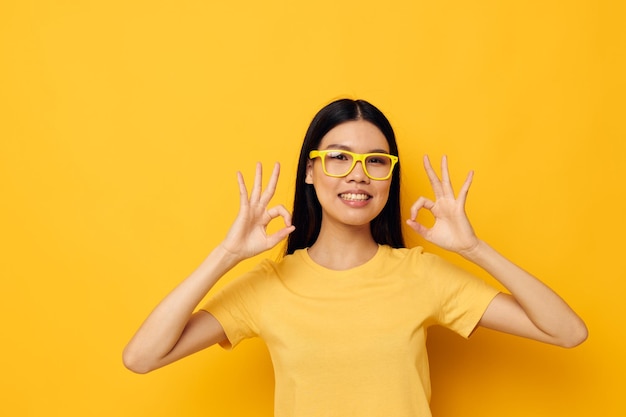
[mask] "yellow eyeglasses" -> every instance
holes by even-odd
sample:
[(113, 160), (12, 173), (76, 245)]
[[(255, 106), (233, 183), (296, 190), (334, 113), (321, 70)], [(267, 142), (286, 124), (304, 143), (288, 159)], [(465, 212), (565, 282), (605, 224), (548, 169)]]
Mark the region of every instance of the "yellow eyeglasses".
[(390, 178), (394, 168), (399, 159), (397, 156), (384, 153), (369, 153), (363, 154), (355, 153), (343, 150), (314, 150), (309, 153), (309, 158), (312, 159), (319, 157), (322, 163), (322, 168), (325, 174), (332, 177), (346, 177), (354, 168), (357, 161), (360, 161), (366, 175), (373, 180), (386, 180)]

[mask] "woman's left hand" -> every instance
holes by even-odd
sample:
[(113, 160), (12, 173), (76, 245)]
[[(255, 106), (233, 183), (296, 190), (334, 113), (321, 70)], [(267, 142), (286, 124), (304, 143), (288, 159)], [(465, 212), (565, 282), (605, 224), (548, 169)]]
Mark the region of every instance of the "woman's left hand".
[[(440, 247), (463, 255), (476, 247), (479, 241), (473, 229), (465, 212), (465, 204), (467, 196), (473, 177), (473, 170), (469, 173), (459, 193), (456, 197), (450, 180), (446, 155), (442, 159), (442, 179), (437, 175), (430, 162), (428, 156), (424, 156), (424, 166), (435, 195), (435, 202), (422, 196), (413, 205), (410, 212), (411, 216), (406, 223), (426, 240)], [(430, 210), (435, 219), (434, 225), (429, 228), (416, 221), (420, 209)]]

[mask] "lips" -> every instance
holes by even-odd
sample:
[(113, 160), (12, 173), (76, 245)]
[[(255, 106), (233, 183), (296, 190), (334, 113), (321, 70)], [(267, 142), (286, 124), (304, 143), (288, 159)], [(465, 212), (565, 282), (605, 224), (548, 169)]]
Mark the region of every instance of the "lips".
[(360, 192), (361, 193), (353, 193), (349, 192), (351, 193), (343, 193), (339, 194), (339, 197), (344, 200), (349, 201), (365, 201), (371, 199), (372, 197), (371, 195)]

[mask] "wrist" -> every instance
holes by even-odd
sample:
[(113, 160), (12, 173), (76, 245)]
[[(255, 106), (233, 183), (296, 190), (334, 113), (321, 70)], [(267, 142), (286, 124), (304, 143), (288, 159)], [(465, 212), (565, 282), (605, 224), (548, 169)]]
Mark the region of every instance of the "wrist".
[(231, 267), (234, 266), (240, 262), (245, 259), (240, 253), (233, 251), (228, 248), (222, 243), (221, 243), (211, 252), (210, 257), (216, 256), (221, 264), (227, 265)]
[(475, 263), (481, 258), (488, 246), (483, 240), (477, 238), (475, 242), (471, 245), (464, 249), (457, 253), (466, 259)]

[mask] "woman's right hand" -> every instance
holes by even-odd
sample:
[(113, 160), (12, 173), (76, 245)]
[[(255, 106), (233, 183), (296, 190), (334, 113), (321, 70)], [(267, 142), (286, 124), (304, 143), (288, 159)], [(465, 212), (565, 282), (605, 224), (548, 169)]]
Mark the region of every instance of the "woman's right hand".
[[(257, 162), (254, 184), (250, 197), (242, 174), (237, 172), (240, 196), (240, 205), (239, 212), (225, 239), (221, 244), (223, 249), (235, 256), (239, 261), (249, 258), (272, 248), (289, 235), (295, 228), (291, 223), (291, 213), (281, 204), (268, 209), (268, 205), (274, 195), (280, 172), (280, 165), (276, 163), (266, 189), (262, 189), (262, 164)], [(277, 217), (282, 217), (285, 227), (272, 234), (267, 234), (267, 228), (270, 222)]]

